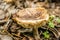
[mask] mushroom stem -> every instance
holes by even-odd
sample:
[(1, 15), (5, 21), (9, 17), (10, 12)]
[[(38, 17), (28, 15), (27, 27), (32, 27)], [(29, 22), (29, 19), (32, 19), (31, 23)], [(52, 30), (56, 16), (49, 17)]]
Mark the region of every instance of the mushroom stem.
[(33, 28), (34, 34), (34, 36), (36, 40), (40, 40), (40, 37), (38, 32), (38, 28)]

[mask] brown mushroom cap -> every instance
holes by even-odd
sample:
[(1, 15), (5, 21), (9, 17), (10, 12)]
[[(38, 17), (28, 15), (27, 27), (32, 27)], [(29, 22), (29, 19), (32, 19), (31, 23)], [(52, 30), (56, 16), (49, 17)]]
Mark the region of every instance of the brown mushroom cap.
[(49, 17), (48, 13), (47, 15), (47, 10), (43, 8), (27, 8), (22, 10), (21, 10), (15, 14), (13, 16), (13, 20), (15, 20), (18, 24), (22, 26), (22, 27), (29, 28), (37, 27), (37, 28), (43, 25), (48, 21)]

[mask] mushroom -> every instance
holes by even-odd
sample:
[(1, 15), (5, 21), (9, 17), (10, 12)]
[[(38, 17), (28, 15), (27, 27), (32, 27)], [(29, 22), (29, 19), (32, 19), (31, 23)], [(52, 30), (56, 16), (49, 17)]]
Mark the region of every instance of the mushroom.
[(13, 15), (12, 19), (15, 21), (24, 28), (32, 28), (34, 32), (34, 36), (36, 40), (40, 40), (40, 38), (38, 32), (38, 28), (46, 24), (46, 23), (49, 19), (49, 15), (47, 14), (47, 10), (45, 8), (37, 7), (39, 8), (35, 7), (37, 8), (28, 8), (21, 10), (15, 14)]

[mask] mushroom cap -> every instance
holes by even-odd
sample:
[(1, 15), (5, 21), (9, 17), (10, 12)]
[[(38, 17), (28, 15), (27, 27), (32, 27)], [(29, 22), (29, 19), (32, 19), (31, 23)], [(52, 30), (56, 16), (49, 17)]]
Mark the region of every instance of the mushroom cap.
[(32, 28), (36, 27), (37, 28), (43, 25), (45, 25), (49, 18), (49, 14), (48, 16), (47, 11), (45, 8), (39, 8), (41, 7), (37, 8), (28, 8), (21, 10), (15, 14), (14, 14), (12, 19), (18, 23), (20, 25), (25, 28)]

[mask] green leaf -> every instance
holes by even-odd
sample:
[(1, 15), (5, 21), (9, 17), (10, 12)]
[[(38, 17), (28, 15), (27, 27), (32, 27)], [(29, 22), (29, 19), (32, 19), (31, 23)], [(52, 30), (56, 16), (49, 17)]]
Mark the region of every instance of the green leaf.
[(57, 18), (56, 20), (59, 24), (60, 22), (60, 18)]
[(50, 19), (51, 22), (55, 17), (56, 16), (52, 15), (49, 17)]
[(50, 38), (50, 35), (48, 31), (46, 31), (43, 33), (44, 37), (45, 38)]
[(50, 26), (48, 27), (54, 28), (55, 27), (53, 22), (51, 21), (49, 21), (48, 25)]

